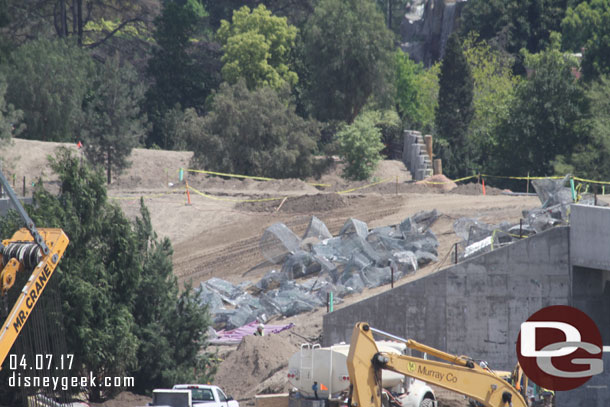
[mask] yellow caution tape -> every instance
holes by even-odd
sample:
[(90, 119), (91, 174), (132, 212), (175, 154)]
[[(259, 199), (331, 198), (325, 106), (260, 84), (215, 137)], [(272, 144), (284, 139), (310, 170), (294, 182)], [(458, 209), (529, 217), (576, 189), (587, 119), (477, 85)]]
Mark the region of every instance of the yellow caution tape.
[[(273, 181), (278, 179), (264, 177), (252, 176), (224, 173), (217, 172), (204, 170), (186, 169), (186, 171), (200, 173), (208, 174), (227, 177), (239, 178), (246, 179), (250, 179), (262, 181)], [(330, 187), (330, 184), (308, 183), (307, 184), (314, 186), (326, 187)]]
[(417, 181), (421, 184), (429, 184), (436, 185), (434, 184), (442, 185), (447, 184), (460, 182), (468, 179), (475, 178), (479, 176), (479, 173), (475, 175), (469, 176), (461, 178), (455, 180), (443, 181), (425, 181), (427, 180)]
[(481, 177), (490, 178), (512, 179), (519, 180), (529, 180), (550, 179), (561, 179), (565, 177), (563, 176), (543, 176), (539, 177), (533, 176), (523, 176), (519, 177), (513, 176), (499, 176), (484, 174), (480, 174)]
[(241, 199), (223, 198), (207, 194), (197, 190), (190, 185), (188, 188), (199, 195), (207, 198), (220, 201), (237, 202), (260, 202), (280, 200), (288, 197), (265, 198), (261, 199)]
[(362, 186), (350, 189), (337, 192), (337, 194), (342, 194), (352, 192), (358, 190), (363, 189), (376, 185), (383, 183), (385, 183), (393, 180), (393, 178), (389, 178), (380, 181), (369, 184)]
[(610, 184), (610, 181), (598, 181), (585, 179), (577, 177), (573, 177), (573, 179), (577, 181), (590, 183), (603, 184)]

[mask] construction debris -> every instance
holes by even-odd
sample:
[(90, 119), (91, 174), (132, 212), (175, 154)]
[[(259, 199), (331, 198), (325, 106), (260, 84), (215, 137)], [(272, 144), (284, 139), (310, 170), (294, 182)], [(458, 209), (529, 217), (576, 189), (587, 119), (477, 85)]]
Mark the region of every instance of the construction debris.
[[(523, 220), (518, 224), (511, 224), (507, 222), (503, 222), (497, 225), (490, 225), (472, 218), (461, 218), (455, 221), (453, 226), (455, 233), (462, 239), (461, 246), (464, 248), (460, 258), (466, 258), (487, 252), (533, 234), (540, 233), (550, 228), (568, 224), (569, 208), (574, 199), (572, 188), (564, 186), (569, 182), (570, 175), (566, 175), (563, 179), (558, 180), (550, 179), (540, 179), (531, 181), (541, 203), (541, 207), (523, 211)], [(579, 204), (596, 205), (594, 196), (590, 194), (579, 195)]]
[(212, 315), (215, 328), (234, 329), (256, 320), (265, 321), (276, 315), (288, 317), (324, 306), (332, 292), (334, 303), (339, 303), (344, 296), (389, 283), (417, 270), (421, 266), (437, 261), (438, 240), (429, 228), (439, 216), (436, 210), (420, 212), (396, 225), (377, 228), (370, 230), (365, 222), (351, 218), (346, 221), (338, 236), (333, 237), (321, 220), (312, 216), (303, 238), (299, 238), (284, 224), (276, 223), (265, 230), (260, 242), (261, 251), (267, 260), (282, 267), (269, 272), (253, 285), (237, 286), (218, 278), (213, 278), (201, 284), (198, 293), (201, 302), (207, 304)]

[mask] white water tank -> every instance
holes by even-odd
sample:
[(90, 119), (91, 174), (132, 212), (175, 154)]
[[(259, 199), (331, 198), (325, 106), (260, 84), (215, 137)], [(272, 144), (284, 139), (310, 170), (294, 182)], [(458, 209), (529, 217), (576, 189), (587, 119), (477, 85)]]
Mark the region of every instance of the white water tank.
[[(330, 347), (323, 348), (318, 345), (301, 345), (301, 350), (293, 355), (289, 360), (288, 369), (288, 379), (290, 384), (306, 397), (315, 397), (313, 386), (317, 381), (317, 394), (319, 398), (335, 397), (343, 391), (348, 390), (350, 382), (346, 362), (349, 351), (349, 345), (345, 344), (334, 345)], [(391, 371), (382, 370), (382, 387), (400, 392), (399, 388), (404, 382), (405, 376)], [(406, 345), (398, 342), (376, 341), (378, 349), (382, 352), (401, 354), (406, 349)]]

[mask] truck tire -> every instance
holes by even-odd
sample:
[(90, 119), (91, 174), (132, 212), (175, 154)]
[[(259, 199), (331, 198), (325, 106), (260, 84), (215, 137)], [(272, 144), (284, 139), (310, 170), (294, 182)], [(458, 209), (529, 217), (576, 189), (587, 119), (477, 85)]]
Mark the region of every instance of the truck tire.
[(422, 400), (419, 407), (433, 407), (434, 405), (434, 400), (427, 398), (426, 398)]

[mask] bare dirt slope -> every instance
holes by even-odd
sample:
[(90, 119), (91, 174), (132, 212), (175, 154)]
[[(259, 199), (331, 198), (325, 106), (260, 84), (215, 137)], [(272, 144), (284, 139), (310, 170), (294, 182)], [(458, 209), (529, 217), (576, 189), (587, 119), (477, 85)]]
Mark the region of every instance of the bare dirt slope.
[[(131, 159), (132, 165), (125, 173), (115, 178), (108, 193), (131, 219), (139, 214), (139, 198), (143, 196), (151, 214), (153, 225), (159, 235), (170, 237), (174, 247), (174, 269), (181, 282), (192, 281), (194, 285), (215, 275), (233, 282), (248, 280), (255, 281), (274, 265), (265, 263), (258, 246), (259, 239), (266, 228), (276, 222), (283, 222), (298, 234), (304, 232), (311, 215), (315, 215), (326, 223), (331, 233), (337, 233), (348, 218), (353, 217), (365, 221), (371, 227), (398, 223), (418, 211), (436, 208), (442, 215), (432, 228), (440, 240), (439, 259), (448, 265), (452, 246), (458, 239), (451, 228), (454, 220), (462, 216), (475, 217), (487, 222), (518, 221), (522, 211), (540, 205), (537, 198), (500, 195), (498, 190), (488, 187), (486, 197), (478, 184), (461, 185), (449, 192), (443, 193), (432, 187), (413, 184), (403, 164), (397, 161), (383, 161), (371, 182), (386, 181), (364, 189), (366, 182), (347, 182), (340, 177), (341, 165), (318, 180), (306, 180), (310, 182), (331, 184), (324, 188), (299, 180), (257, 181), (214, 177), (186, 171), (187, 182), (194, 188), (191, 192), (191, 205), (186, 205), (185, 185), (178, 180), (178, 168), (187, 168), (193, 153), (134, 149)], [(45, 184), (53, 185), (54, 175), (49, 171), (46, 158), (59, 144), (14, 139), (13, 145), (0, 149), (0, 157), (4, 157), (4, 168), (9, 176), (14, 173), (17, 180), (26, 175), (28, 180), (44, 176)], [(285, 320), (297, 324), (297, 332), (306, 337), (317, 337), (321, 332), (321, 322), (324, 310), (318, 310)], [(413, 279), (436, 271), (444, 264), (439, 261), (398, 282), (404, 284)], [(390, 288), (385, 286), (365, 291), (361, 295), (347, 298), (341, 307)], [(277, 198), (260, 202), (242, 201)], [(354, 188), (361, 188), (350, 192), (337, 193)]]

